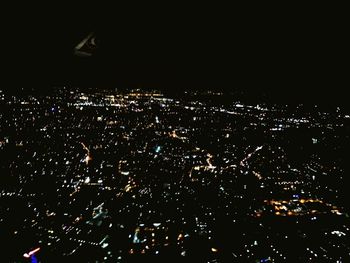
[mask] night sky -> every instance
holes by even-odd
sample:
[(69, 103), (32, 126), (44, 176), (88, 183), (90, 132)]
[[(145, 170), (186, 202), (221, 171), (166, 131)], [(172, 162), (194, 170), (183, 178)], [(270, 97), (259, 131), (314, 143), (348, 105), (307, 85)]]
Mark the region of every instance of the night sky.
[[(5, 69), (3, 89), (33, 89), (44, 91), (58, 85), (75, 86), (95, 86), (103, 88), (156, 88), (168, 91), (188, 89), (215, 89), (228, 91), (237, 90), (256, 96), (266, 92), (271, 99), (336, 104), (346, 104), (344, 89), (349, 86), (348, 73), (345, 66), (347, 62), (346, 43), (341, 21), (319, 20), (302, 20), (298, 17), (263, 17), (255, 20), (250, 17), (209, 16), (205, 15), (197, 19), (185, 20), (180, 16), (167, 19), (167, 15), (157, 19), (145, 16), (138, 20), (136, 14), (128, 19), (110, 19), (101, 20), (90, 13), (83, 13), (47, 15), (35, 20), (30, 16), (22, 22), (7, 28), (5, 33), (2, 62)], [(91, 31), (95, 31), (100, 41), (99, 46), (93, 57), (85, 58), (74, 56), (74, 47)]]

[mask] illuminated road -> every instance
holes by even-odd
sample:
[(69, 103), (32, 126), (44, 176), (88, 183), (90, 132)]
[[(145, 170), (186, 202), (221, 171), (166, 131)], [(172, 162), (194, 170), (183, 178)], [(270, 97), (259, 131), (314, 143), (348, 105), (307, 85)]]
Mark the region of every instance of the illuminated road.
[(170, 137), (182, 140), (183, 141), (188, 140), (188, 138), (186, 137), (182, 137), (176, 134), (176, 129), (171, 132), (169, 134)]
[(241, 159), (240, 165), (244, 167), (246, 167), (246, 163), (245, 165), (246, 161), (247, 161), (257, 152), (263, 148), (263, 146), (258, 146), (254, 151), (250, 153), (242, 160)]
[(213, 157), (209, 152), (207, 155), (208, 159), (207, 157), (206, 161), (208, 165), (209, 170), (210, 169), (214, 168), (216, 167), (212, 165), (211, 160)]
[(92, 159), (89, 148), (82, 142), (81, 141), (81, 145), (83, 146), (83, 149), (87, 151), (86, 157), (85, 158), (85, 162), (87, 166), (89, 163), (89, 161), (93, 160)]

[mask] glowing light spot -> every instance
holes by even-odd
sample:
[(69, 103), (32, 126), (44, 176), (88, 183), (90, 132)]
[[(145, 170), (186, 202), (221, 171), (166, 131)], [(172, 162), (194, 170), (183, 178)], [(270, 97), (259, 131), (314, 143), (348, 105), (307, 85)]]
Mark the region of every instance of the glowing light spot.
[(159, 147), (158, 145), (155, 150), (156, 153), (159, 153), (161, 149), (160, 145)]

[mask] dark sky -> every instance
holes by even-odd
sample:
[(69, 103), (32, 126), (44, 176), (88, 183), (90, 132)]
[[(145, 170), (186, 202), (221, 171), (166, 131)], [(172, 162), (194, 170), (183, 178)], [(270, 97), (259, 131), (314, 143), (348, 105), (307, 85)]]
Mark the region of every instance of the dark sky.
[[(153, 87), (165, 89), (191, 89), (208, 88), (230, 90), (242, 90), (252, 94), (262, 92), (266, 92), (278, 98), (286, 97), (295, 100), (311, 100), (336, 103), (340, 102), (345, 103), (344, 88), (349, 87), (347, 63), (348, 64), (347, 38), (341, 21), (331, 21), (326, 17), (300, 21), (298, 17), (283, 18), (283, 14), (278, 18), (265, 17), (254, 19), (248, 16), (239, 19), (226, 16), (211, 17), (206, 15), (199, 19), (183, 20), (181, 16), (166, 20), (166, 16), (158, 19), (145, 18), (137, 19), (137, 15), (128, 19), (106, 19), (102, 21), (91, 13), (86, 14), (60, 15), (48, 14), (35, 21), (30, 18), (7, 28), (4, 33), (3, 62), (5, 70), (3, 80), (3, 88), (23, 87), (28, 88), (45, 89), (55, 85), (99, 86), (104, 87)], [(99, 48), (91, 59), (73, 56), (74, 46), (91, 31), (95, 31), (100, 40)]]

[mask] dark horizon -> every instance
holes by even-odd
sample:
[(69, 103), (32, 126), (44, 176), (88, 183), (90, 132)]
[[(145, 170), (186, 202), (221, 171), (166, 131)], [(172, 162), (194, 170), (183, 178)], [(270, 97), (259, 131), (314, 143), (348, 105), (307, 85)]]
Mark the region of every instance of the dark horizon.
[[(29, 22), (5, 33), (6, 43), (4, 60), (6, 70), (2, 82), (1, 89), (50, 91), (53, 86), (70, 86), (112, 88), (154, 88), (166, 91), (213, 89), (227, 92), (231, 91), (246, 93), (253, 97), (263, 93), (273, 101), (299, 102), (320, 104), (347, 105), (345, 88), (349, 83), (344, 65), (346, 58), (345, 48), (346, 44), (340, 27), (336, 28), (325, 24), (315, 25), (291, 22), (281, 23), (264, 22), (260, 23), (247, 23), (239, 26), (222, 21), (207, 23), (190, 23), (183, 25), (161, 25), (148, 21), (142, 23), (130, 21), (126, 24), (86, 21), (78, 16), (65, 22), (62, 16), (56, 21), (36, 24)], [(97, 49), (91, 57), (81, 57), (74, 55), (74, 47), (91, 32), (95, 32), (99, 41)]]

